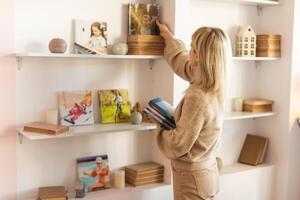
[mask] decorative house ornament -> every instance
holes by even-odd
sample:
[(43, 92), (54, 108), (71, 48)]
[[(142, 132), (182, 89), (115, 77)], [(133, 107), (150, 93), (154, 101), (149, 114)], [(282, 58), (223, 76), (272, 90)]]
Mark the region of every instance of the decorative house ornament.
[(249, 26), (241, 27), (239, 30), (236, 37), (236, 56), (241, 57), (255, 57), (256, 55), (256, 35), (253, 29), (248, 25)]

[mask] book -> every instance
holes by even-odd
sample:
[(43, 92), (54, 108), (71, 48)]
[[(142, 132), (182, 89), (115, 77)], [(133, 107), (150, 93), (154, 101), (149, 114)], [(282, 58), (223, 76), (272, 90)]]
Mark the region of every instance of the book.
[(103, 123), (110, 123), (127, 122), (130, 120), (131, 112), (131, 105), (128, 98), (128, 91), (125, 89), (113, 89), (109, 90), (99, 90), (98, 93), (100, 105), (99, 104), (100, 110), (100, 122)]
[(96, 54), (100, 55), (107, 54), (107, 46), (108, 48), (107, 39), (107, 23), (96, 20), (91, 21), (89, 20), (75, 20), (74, 25), (74, 41), (75, 53), (82, 54)]
[(160, 118), (164, 122), (173, 128), (174, 128), (176, 127), (174, 121), (172, 121), (167, 118), (161, 114), (156, 110), (150, 106), (147, 106), (147, 109), (156, 116)]
[(84, 91), (63, 91), (58, 93), (59, 102), (59, 106), (60, 120), (62, 125), (70, 126), (75, 125), (83, 125), (94, 124), (93, 103), (92, 92), (91, 90), (88, 90)]
[(149, 103), (150, 106), (155, 109), (165, 117), (169, 119), (170, 121), (174, 121), (174, 117), (173, 117), (175, 110), (172, 105), (168, 103), (168, 102), (161, 98), (157, 98), (150, 100)]
[(264, 159), (265, 153), (267, 149), (268, 142), (268, 138), (263, 137), (259, 136), (253, 135), (248, 134), (244, 142), (239, 158), (239, 162), (241, 163), (253, 165), (255, 166), (259, 164), (262, 164)]
[(68, 131), (70, 129), (66, 126), (62, 125), (56, 125), (43, 122), (33, 122), (31, 123), (25, 124), (23, 129), (24, 131), (37, 133), (51, 135), (55, 135), (63, 133)]
[(67, 194), (65, 188), (66, 187), (60, 186), (52, 186), (48, 187), (40, 187), (39, 190), (39, 200), (66, 200), (67, 198)]
[(85, 192), (89, 192), (97, 190), (102, 189), (110, 188), (109, 179), (109, 173), (108, 156), (106, 155), (99, 155), (97, 156), (85, 157), (77, 159), (77, 163), (78, 175), (79, 179), (84, 183), (84, 188)]
[(243, 103), (243, 109), (244, 111), (253, 112), (270, 112), (272, 111), (272, 107), (273, 101), (264, 99), (245, 99)]
[(153, 113), (146, 108), (144, 110), (145, 114), (146, 113), (151, 117), (157, 122), (165, 129), (170, 130), (173, 128), (170, 126), (161, 119), (158, 117)]
[(134, 4), (130, 3), (128, 6), (128, 35), (158, 35), (160, 34), (158, 26), (156, 24), (156, 20), (160, 19), (159, 18), (159, 6), (156, 4), (144, 4), (140, 3)]
[(164, 166), (160, 164), (152, 162), (144, 162), (146, 163), (142, 163), (126, 166), (125, 168), (125, 172), (128, 171), (130, 171), (136, 173), (140, 173), (149, 171), (154, 170), (159, 170), (164, 168)]

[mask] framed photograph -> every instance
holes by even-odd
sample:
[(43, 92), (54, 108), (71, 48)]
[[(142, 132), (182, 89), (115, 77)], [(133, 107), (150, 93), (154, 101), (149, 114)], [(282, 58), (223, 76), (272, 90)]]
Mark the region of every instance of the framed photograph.
[(96, 190), (110, 188), (109, 177), (109, 171), (108, 156), (106, 155), (97, 155), (99, 156), (86, 157), (77, 159), (77, 165), (78, 175), (79, 179), (83, 182), (85, 192), (91, 192)]
[(160, 34), (159, 29), (156, 24), (156, 20), (159, 19), (159, 6), (156, 4), (129, 4), (129, 25), (128, 29), (129, 31), (128, 35), (158, 35)]
[(113, 89), (111, 90), (102, 90), (98, 91), (100, 106), (100, 119), (101, 123), (110, 123), (127, 122), (130, 120), (131, 112), (131, 107), (130, 103), (128, 99), (128, 91), (125, 89)]
[(81, 125), (94, 124), (93, 107), (92, 95), (92, 91), (91, 90), (88, 90), (84, 91), (63, 91), (58, 93), (59, 103), (59, 109), (61, 125), (71, 126), (76, 125)]
[(75, 52), (80, 54), (107, 54), (107, 23), (105, 22), (97, 21), (79, 20), (75, 20), (75, 39), (74, 43), (75, 48)]

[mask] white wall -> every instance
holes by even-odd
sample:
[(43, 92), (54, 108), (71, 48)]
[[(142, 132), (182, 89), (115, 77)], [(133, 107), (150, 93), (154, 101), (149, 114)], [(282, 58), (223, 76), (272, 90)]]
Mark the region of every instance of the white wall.
[(300, 40), (299, 36), (300, 32), (300, 2), (295, 0), (294, 11), (294, 20), (293, 43), (293, 58), (292, 69), (291, 100), (289, 124), (290, 125), (289, 144), (289, 151), (288, 155), (289, 159), (288, 182), (288, 192), (287, 199), (300, 199), (300, 193), (299, 189), (300, 183), (300, 161), (299, 157), (300, 147), (299, 143), (300, 139), (300, 128), (295, 120), (300, 117), (300, 55)]
[[(149, 63), (145, 61), (92, 60), (80, 59), (24, 58), (21, 70), (17, 72), (17, 123), (20, 127), (23, 123), (44, 119), (46, 109), (57, 108), (57, 91), (90, 89), (94, 90), (94, 111), (96, 122), (99, 121), (97, 97), (95, 92), (100, 89), (124, 88), (129, 90), (129, 98), (133, 104), (138, 100), (145, 106), (150, 98), (154, 98), (154, 83), (153, 76), (154, 70), (150, 70)], [(141, 132), (112, 133), (86, 137), (82, 137), (44, 141), (30, 141), (25, 139), (22, 144), (17, 145), (18, 200), (27, 199), (37, 197), (37, 187), (51, 185), (65, 185), (68, 190), (72, 192), (76, 179), (76, 158), (93, 155), (108, 154), (111, 170), (130, 164), (152, 160), (164, 162), (164, 158), (156, 159), (160, 154), (152, 154), (153, 140), (153, 133), (149, 131)], [(108, 22), (108, 40), (109, 44), (119, 41), (126, 42), (127, 28), (127, 4), (134, 1), (124, 0), (113, 1), (95, 0), (85, 2), (77, 0), (44, 1), (32, 0), (25, 1), (16, 0), (16, 52), (48, 52), (48, 43), (51, 38), (59, 36), (65, 39), (69, 46), (68, 52), (72, 52), (72, 19), (96, 19)], [(170, 177), (166, 177), (166, 181), (170, 183)], [(160, 194), (153, 192), (154, 197)]]

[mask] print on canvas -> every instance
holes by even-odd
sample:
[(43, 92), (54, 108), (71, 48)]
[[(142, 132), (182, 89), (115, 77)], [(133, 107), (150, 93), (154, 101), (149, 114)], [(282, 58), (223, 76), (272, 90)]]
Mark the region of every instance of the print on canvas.
[(76, 53), (89, 54), (107, 54), (107, 23), (98, 21), (76, 20), (75, 21), (75, 51)]
[(80, 180), (84, 183), (84, 188), (85, 192), (89, 192), (101, 189), (109, 188), (110, 187), (109, 180), (109, 173), (108, 156), (106, 155), (98, 155), (100, 156), (86, 157), (77, 159), (78, 176)]
[(92, 93), (91, 89), (86, 91), (65, 91), (59, 92), (59, 102), (60, 120), (62, 125), (72, 126), (73, 125), (79, 125), (94, 124), (93, 110)]
[(115, 89), (113, 90), (101, 90), (98, 92), (100, 103), (100, 109), (101, 123), (109, 123), (124, 122), (128, 122), (130, 118), (131, 112), (131, 108), (130, 103), (128, 99), (128, 94), (127, 90), (123, 89)]
[(159, 19), (159, 6), (155, 4), (129, 4), (129, 26), (128, 31), (129, 29), (129, 35), (159, 35), (159, 29), (156, 24), (156, 20)]

